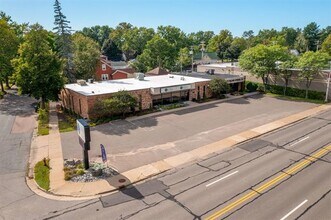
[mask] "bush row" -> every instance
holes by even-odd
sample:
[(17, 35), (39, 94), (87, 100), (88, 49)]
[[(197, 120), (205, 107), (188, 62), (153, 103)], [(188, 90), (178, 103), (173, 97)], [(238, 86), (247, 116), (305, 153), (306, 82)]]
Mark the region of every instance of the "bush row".
[[(263, 83), (258, 83), (247, 81), (246, 84), (246, 90), (249, 92), (253, 92), (259, 90), (264, 90), (271, 93), (276, 94), (283, 95), (284, 93), (284, 86), (274, 85), (267, 85), (265, 89)], [(305, 98), (306, 91), (303, 89), (294, 88), (290, 87), (287, 87), (286, 91), (286, 95), (289, 96), (294, 97)], [(320, 100), (324, 100), (325, 96), (325, 93), (323, 92), (309, 90), (308, 95), (308, 99)]]

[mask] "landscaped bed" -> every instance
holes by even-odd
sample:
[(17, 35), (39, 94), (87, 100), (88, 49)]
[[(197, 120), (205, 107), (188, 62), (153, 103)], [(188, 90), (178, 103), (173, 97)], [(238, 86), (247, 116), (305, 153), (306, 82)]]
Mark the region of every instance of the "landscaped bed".
[(49, 174), (50, 170), (49, 163), (50, 160), (45, 158), (44, 160), (40, 161), (35, 165), (34, 170), (34, 178), (36, 182), (42, 189), (49, 190), (50, 186)]
[(69, 159), (71, 160), (65, 160), (64, 165), (64, 171), (65, 175), (64, 178), (66, 181), (79, 182), (92, 182), (97, 181), (101, 179), (105, 179), (112, 176), (118, 175), (118, 172), (111, 168), (101, 163), (93, 162), (90, 163), (90, 168), (87, 170), (84, 169), (84, 166), (81, 160), (73, 159)]

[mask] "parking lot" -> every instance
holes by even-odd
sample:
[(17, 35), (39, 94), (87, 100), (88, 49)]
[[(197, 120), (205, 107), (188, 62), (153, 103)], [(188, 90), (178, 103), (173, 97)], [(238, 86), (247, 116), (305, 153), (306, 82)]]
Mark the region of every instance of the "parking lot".
[[(283, 100), (260, 95), (257, 95), (253, 97), (234, 100), (216, 104), (209, 104), (188, 109), (180, 110), (167, 114), (147, 117), (113, 121), (109, 123), (97, 126), (91, 129), (91, 149), (89, 152), (90, 160), (100, 159), (100, 144), (104, 145), (107, 152), (109, 163), (121, 172), (129, 169), (156, 161), (220, 140), (224, 138), (267, 123), (316, 106), (315, 104)], [(77, 134), (74, 130), (73, 132), (63, 133), (61, 135), (64, 158), (82, 158), (82, 150), (78, 143), (78, 138)]]

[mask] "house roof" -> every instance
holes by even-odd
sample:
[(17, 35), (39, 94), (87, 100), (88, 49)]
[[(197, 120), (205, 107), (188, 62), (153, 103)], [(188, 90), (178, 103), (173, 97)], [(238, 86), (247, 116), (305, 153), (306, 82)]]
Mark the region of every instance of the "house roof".
[(147, 72), (146, 71), (146, 75), (166, 75), (171, 73), (169, 72), (168, 71), (163, 69), (159, 67), (156, 68)]
[[(209, 59), (214, 60), (219, 60), (219, 57), (218, 57), (216, 52), (205, 52), (204, 51), (203, 56), (207, 56)], [(195, 53), (194, 56), (194, 60), (201, 60), (202, 56), (202, 52), (197, 52), (199, 53)]]
[(95, 95), (108, 94), (115, 93), (122, 90), (131, 91), (143, 89), (157, 88), (161, 88), (182, 85), (193, 84), (191, 83), (210, 81), (210, 79), (205, 79), (193, 77), (169, 74), (169, 75), (152, 76), (146, 77), (145, 76), (144, 80), (140, 80), (133, 78), (103, 81), (100, 82), (88, 83), (82, 86), (76, 83), (70, 84), (66, 84), (64, 88), (69, 89), (86, 96), (91, 96)]

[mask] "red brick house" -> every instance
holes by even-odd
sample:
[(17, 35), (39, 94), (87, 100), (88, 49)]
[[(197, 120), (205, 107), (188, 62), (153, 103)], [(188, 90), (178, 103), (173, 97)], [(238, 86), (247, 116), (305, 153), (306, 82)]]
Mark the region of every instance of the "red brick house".
[(95, 75), (95, 80), (98, 81), (110, 80), (117, 79), (121, 79), (130, 78), (134, 77), (133, 73), (135, 72), (133, 68), (129, 67), (125, 62), (113, 62), (109, 60), (108, 60), (107, 56), (101, 55), (97, 67)]

